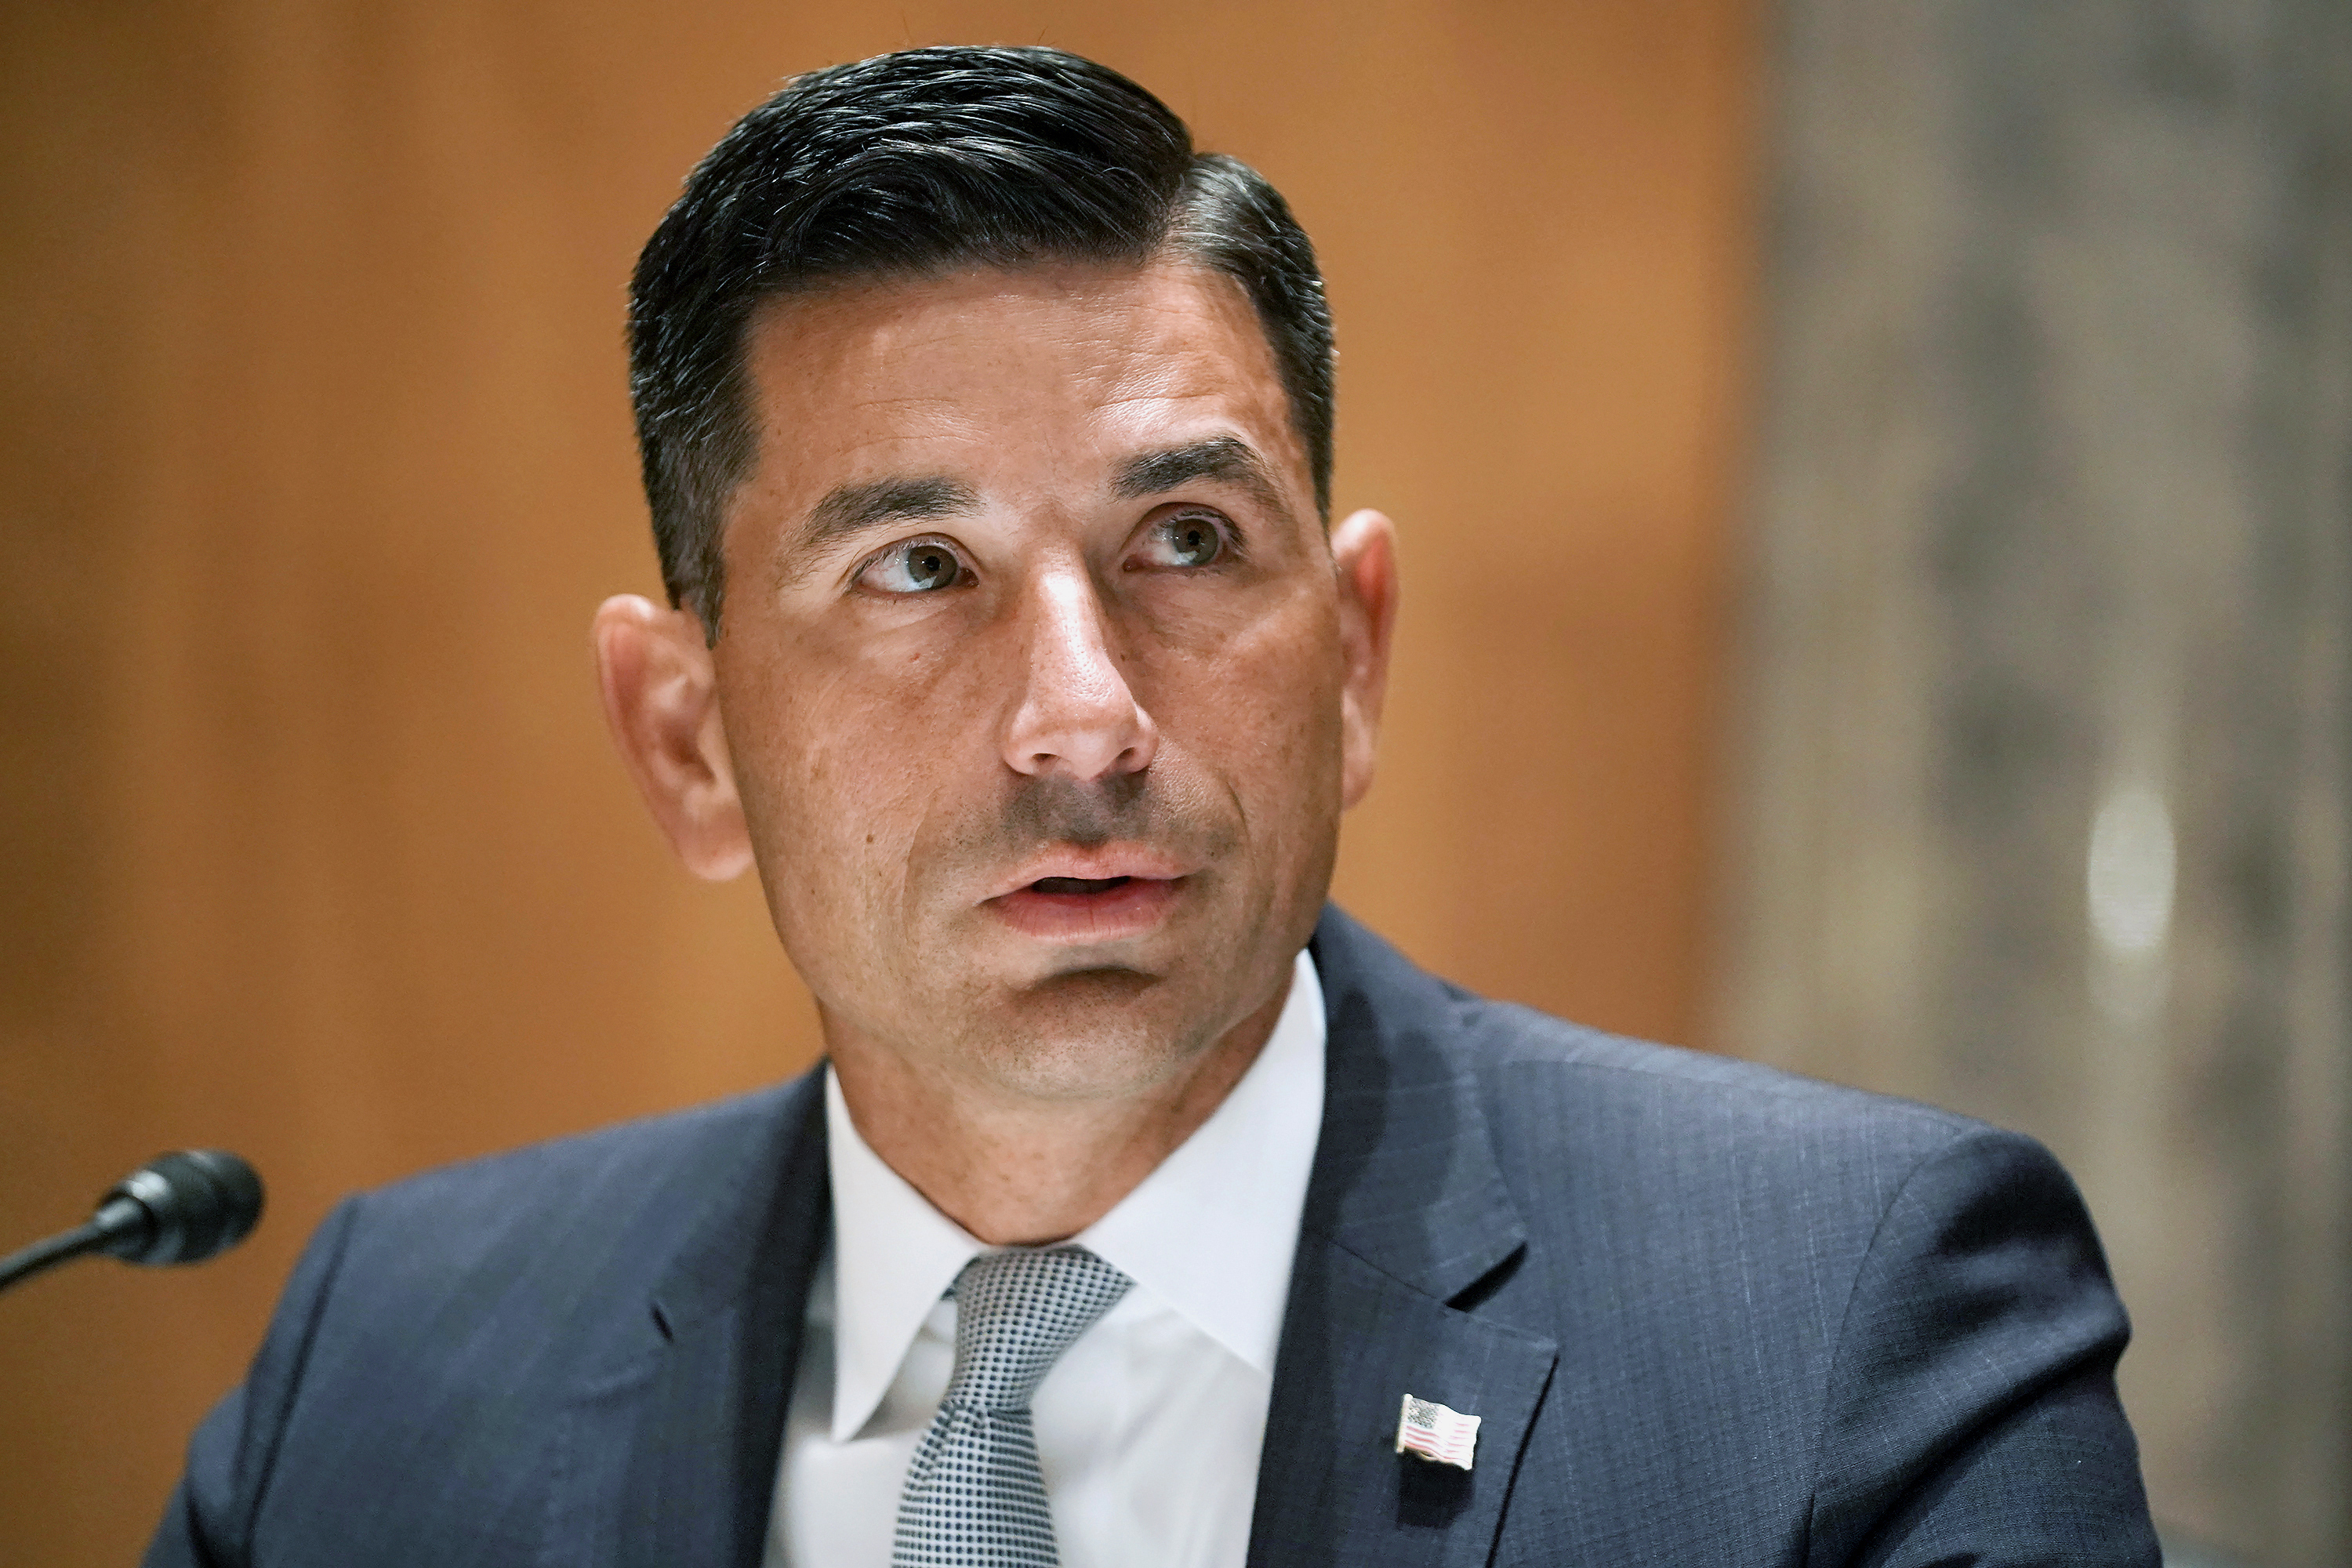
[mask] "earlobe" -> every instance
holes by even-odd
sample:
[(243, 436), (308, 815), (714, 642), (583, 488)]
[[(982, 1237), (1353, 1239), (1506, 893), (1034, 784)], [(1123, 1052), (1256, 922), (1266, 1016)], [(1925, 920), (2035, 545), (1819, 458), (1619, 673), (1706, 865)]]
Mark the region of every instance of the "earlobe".
[(698, 619), (689, 612), (665, 609), (639, 595), (615, 595), (598, 608), (592, 629), (604, 714), (615, 746), (659, 828), (687, 868), (699, 878), (730, 879), (751, 865), (750, 840), (720, 721), (715, 669)]
[(1333, 529), (1330, 541), (1339, 590), (1339, 637), (1344, 662), (1342, 802), (1347, 808), (1356, 805), (1369, 790), (1373, 775), (1398, 596), (1393, 524), (1385, 515), (1370, 510), (1356, 511)]

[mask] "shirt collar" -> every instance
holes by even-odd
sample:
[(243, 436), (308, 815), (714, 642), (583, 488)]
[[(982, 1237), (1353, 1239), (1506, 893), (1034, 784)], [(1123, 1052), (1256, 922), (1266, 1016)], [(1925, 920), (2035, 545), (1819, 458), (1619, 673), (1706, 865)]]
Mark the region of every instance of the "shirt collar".
[[(1208, 1120), (1105, 1216), (1073, 1239), (1119, 1268), (1244, 1363), (1270, 1378), (1323, 1107), (1326, 1025), (1319, 979), (1309, 953), (1299, 952), (1283, 1012), (1259, 1057)], [(887, 1393), (924, 1321), (971, 1258), (991, 1249), (937, 1209), (874, 1152), (856, 1129), (835, 1076), (827, 1069), (825, 1090), (835, 1258), (833, 1441), (847, 1442), (863, 1428)]]
[(828, 1065), (825, 1088), (835, 1262), (834, 1344), (835, 1360), (832, 1440), (845, 1444), (865, 1426), (887, 1391), (924, 1320), (970, 1259), (988, 1248), (940, 1212), (877, 1155), (854, 1126), (836, 1078)]

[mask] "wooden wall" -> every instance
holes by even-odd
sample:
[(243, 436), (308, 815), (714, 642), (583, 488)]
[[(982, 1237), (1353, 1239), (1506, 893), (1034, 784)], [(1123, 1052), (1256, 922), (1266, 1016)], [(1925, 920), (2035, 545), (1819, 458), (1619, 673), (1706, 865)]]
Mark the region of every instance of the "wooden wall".
[(213, 1142), (247, 1151), (270, 1179), (272, 1211), (247, 1247), (198, 1272), (86, 1264), (0, 1301), (0, 1563), (61, 1567), (134, 1559), (196, 1417), (237, 1375), (299, 1242), (337, 1194), (444, 1161), (773, 1080), (811, 1059), (813, 1018), (747, 885), (711, 890), (672, 868), (604, 745), (583, 631), (602, 595), (656, 583), (634, 471), (619, 338), (627, 267), (688, 166), (732, 119), (793, 70), (919, 41), (1053, 41), (1126, 68), (1288, 192), (1325, 254), (1343, 344), (1339, 502), (1383, 505), (1401, 521), (1407, 593), (1383, 780), (1347, 832), (1340, 897), (1424, 961), (1478, 987), (1620, 1028), (1687, 1040), (1702, 1013), (1720, 618), (1748, 267), (1755, 43), (1747, 0), (1108, 5), (394, 0), (116, 0), (0, 9), (0, 1247), (78, 1219), (100, 1188), (159, 1148)]

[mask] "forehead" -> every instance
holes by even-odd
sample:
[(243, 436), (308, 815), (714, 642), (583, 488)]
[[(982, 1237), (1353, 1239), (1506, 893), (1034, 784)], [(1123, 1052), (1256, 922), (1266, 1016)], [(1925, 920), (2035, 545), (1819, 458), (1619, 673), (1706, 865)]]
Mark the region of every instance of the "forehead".
[(769, 301), (751, 319), (745, 347), (759, 455), (751, 487), (776, 500), (899, 474), (949, 472), (1015, 485), (1091, 479), (1137, 450), (1220, 434), (1236, 435), (1259, 450), (1285, 479), (1307, 486), (1306, 464), (1265, 335), (1242, 289), (1226, 276), (1190, 265), (1164, 264), (1138, 268), (1057, 266), (842, 285)]

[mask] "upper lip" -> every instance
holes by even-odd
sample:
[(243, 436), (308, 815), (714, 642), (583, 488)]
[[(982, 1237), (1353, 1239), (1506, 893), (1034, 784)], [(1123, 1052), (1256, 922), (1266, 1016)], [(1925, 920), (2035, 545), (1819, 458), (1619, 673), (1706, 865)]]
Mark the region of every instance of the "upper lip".
[(1124, 879), (1173, 880), (1190, 874), (1195, 868), (1161, 851), (1138, 845), (1111, 845), (1094, 849), (1058, 847), (1030, 859), (995, 885), (987, 896), (992, 899), (1024, 889), (1039, 880), (1049, 878), (1096, 880)]

